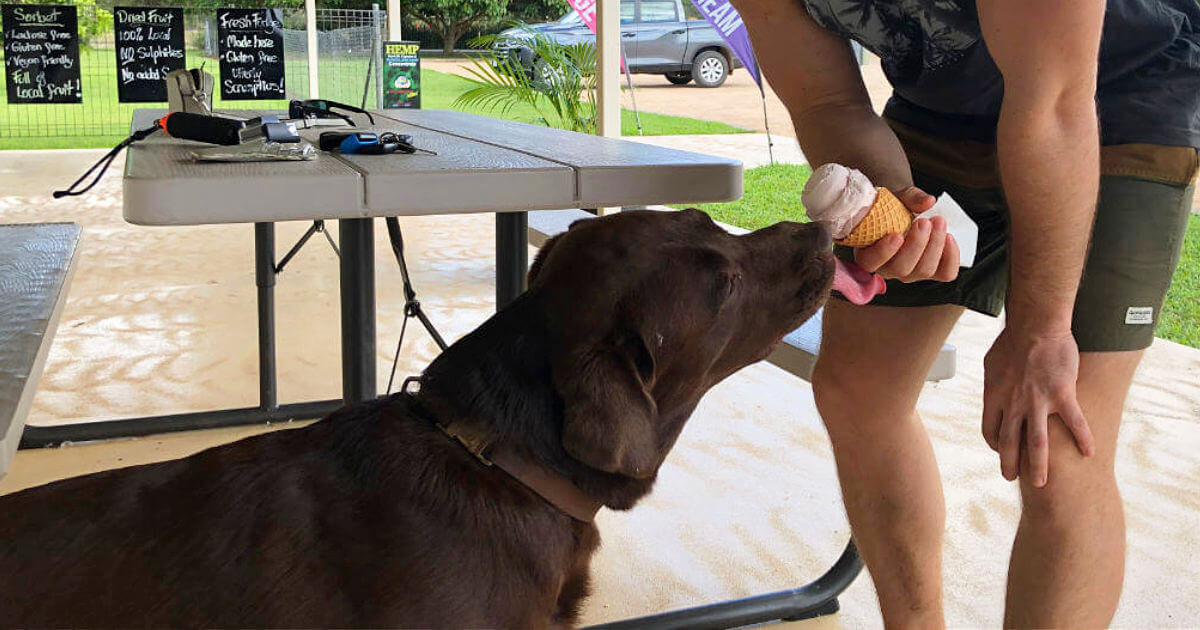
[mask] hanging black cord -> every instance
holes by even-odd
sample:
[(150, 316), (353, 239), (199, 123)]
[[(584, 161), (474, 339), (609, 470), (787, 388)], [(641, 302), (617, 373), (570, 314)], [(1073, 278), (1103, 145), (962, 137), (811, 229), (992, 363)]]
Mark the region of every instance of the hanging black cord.
[[(89, 169), (67, 189), (52, 192), (55, 199), (67, 196), (76, 196), (84, 194), (96, 185), (119, 153), (130, 145), (147, 137), (159, 129), (161, 129), (157, 121), (154, 126), (135, 132), (117, 145)], [(98, 168), (100, 169), (93, 180), (85, 187), (79, 190), (73, 190)]]
[(436, 343), (440, 350), (444, 351), (448, 346), (427, 317), (422, 309), (412, 285), (404, 256), (404, 244), (398, 221), (394, 216), (385, 219), (392, 248), (400, 269), (405, 301), (405, 316), (388, 384), (387, 393), (390, 393), (395, 374), (401, 347), (409, 318), (414, 317), (418, 319)]

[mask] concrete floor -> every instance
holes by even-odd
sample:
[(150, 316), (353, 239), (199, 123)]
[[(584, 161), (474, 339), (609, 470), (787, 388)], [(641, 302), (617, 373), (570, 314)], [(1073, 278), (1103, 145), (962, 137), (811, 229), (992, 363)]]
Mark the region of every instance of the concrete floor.
[[(0, 152), (0, 222), (73, 220), (85, 227), (77, 274), (29, 421), (45, 424), (253, 404), (257, 391), (251, 227), (148, 228), (129, 225), (121, 220), (120, 163), (90, 195), (72, 200), (51, 200), (48, 192), (71, 181), (102, 152)], [(605, 542), (595, 559), (595, 593), (586, 606), (585, 621), (591, 623), (790, 587), (812, 580), (833, 561), (848, 535), (829, 449), (807, 384), (769, 365), (759, 363), (736, 374), (706, 397), (666, 464), (654, 494), (630, 513), (602, 512), (598, 520)], [(1159, 340), (1149, 351), (1131, 397), (1117, 461), (1129, 515), (1128, 578), (1115, 624), (1124, 627), (1200, 627), (1200, 504), (1194, 487), (1200, 475), (1200, 351)], [(920, 404), (944, 475), (948, 516), (945, 553), (947, 621), (955, 627), (995, 626), (1001, 617), (1007, 549), (1018, 518), (1016, 488), (1000, 477), (994, 456), (979, 437), (981, 360), (1000, 323), (972, 315), (961, 322), (950, 340), (959, 348), (959, 376), (927, 387)], [(402, 219), (417, 289), (430, 316), (449, 339), (478, 325), (493, 310), (493, 219), (490, 215)], [(340, 385), (336, 262), (327, 245), (315, 239), (280, 277), (277, 289), (281, 401), (335, 397)], [(0, 494), (86, 472), (176, 457), (269, 428), (223, 430), (21, 452), (0, 486)], [(381, 228), (377, 232), (380, 387), (386, 379), (402, 314), (399, 279)], [(799, 626), (869, 628), (881, 625), (870, 581), (864, 576), (843, 596), (841, 614)], [(415, 374), (435, 355), (432, 342), (410, 329), (399, 374)], [(280, 252), (307, 227), (298, 223), (279, 226)]]

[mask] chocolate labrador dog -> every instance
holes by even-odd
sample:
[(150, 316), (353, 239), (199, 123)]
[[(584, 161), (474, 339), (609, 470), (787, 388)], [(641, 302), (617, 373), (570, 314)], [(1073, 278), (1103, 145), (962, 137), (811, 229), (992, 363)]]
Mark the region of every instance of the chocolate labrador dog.
[(700, 212), (628, 212), (578, 223), (543, 247), (529, 273), (529, 291), (437, 357), (410, 391), (340, 410), (308, 427), (259, 435), (174, 461), (101, 472), (0, 497), (0, 625), (31, 627), (572, 627), (587, 588), (589, 559), (599, 542), (591, 517), (600, 506), (624, 511), (646, 494), (690, 414), (709, 388), (742, 367), (764, 358), (783, 335), (811, 315), (828, 296), (835, 270), (828, 233), (816, 225), (782, 224), (739, 237), (729, 235)]

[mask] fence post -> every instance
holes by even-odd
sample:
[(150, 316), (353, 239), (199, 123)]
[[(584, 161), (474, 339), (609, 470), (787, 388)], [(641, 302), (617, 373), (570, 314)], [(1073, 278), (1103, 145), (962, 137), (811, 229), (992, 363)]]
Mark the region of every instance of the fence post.
[(306, 22), (306, 42), (308, 65), (308, 79), (309, 85), (308, 98), (319, 98), (319, 71), (318, 67), (319, 45), (316, 12), (316, 0), (305, 0)]
[(375, 109), (383, 109), (383, 72), (381, 67), (383, 59), (382, 55), (381, 24), (379, 5), (372, 3), (372, 20), (373, 48), (372, 52), (376, 78), (376, 100)]

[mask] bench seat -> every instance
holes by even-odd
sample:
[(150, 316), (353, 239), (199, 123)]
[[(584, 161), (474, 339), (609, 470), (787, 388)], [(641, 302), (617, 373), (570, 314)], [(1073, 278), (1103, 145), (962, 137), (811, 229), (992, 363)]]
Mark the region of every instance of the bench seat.
[(5, 475), (17, 449), (37, 386), (66, 297), (81, 228), (74, 223), (41, 223), (36, 224), (0, 225), (0, 476)]

